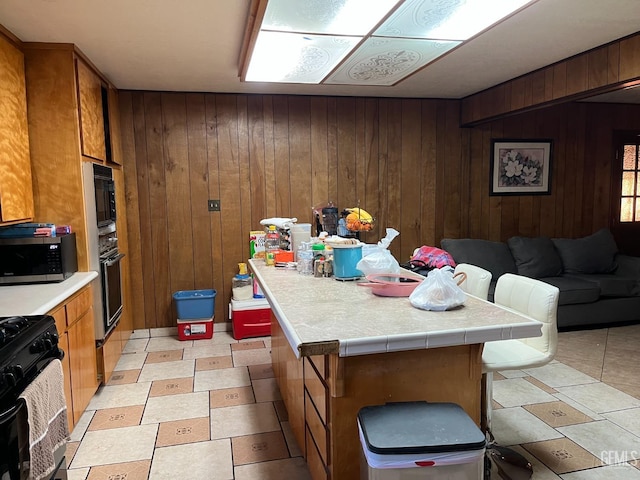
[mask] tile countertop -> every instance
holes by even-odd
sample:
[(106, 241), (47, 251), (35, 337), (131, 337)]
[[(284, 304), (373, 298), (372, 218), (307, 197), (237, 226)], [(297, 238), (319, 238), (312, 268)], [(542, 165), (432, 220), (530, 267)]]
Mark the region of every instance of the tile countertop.
[(444, 312), (434, 312), (417, 309), (410, 304), (407, 297), (381, 297), (372, 294), (370, 288), (358, 286), (353, 280), (344, 282), (329, 278), (318, 278), (298, 274), (296, 270), (283, 269), (265, 265), (261, 260), (249, 260), (249, 264), (288, 340), (297, 357), (309, 355), (339, 353), (340, 357), (367, 354), (481, 343), (488, 341), (541, 336), (541, 323), (535, 320), (468, 294), (464, 307)]
[(45, 314), (64, 301), (99, 276), (97, 272), (91, 271), (89, 272), (77, 272), (63, 282), (38, 284), (5, 286), (0, 286), (0, 316), (23, 315), (34, 315)]

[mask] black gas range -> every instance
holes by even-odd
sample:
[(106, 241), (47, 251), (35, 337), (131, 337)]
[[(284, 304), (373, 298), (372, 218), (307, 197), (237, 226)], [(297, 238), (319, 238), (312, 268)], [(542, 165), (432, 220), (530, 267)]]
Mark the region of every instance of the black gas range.
[[(24, 421), (26, 408), (24, 403), (19, 397), (24, 390), (51, 361), (63, 358), (64, 352), (58, 347), (58, 334), (53, 317), (45, 315), (0, 317), (0, 480), (16, 480), (20, 478), (20, 470), (18, 436), (19, 422)], [(56, 456), (60, 458), (59, 469), (50, 477), (54, 479), (66, 479), (64, 456), (64, 450)]]

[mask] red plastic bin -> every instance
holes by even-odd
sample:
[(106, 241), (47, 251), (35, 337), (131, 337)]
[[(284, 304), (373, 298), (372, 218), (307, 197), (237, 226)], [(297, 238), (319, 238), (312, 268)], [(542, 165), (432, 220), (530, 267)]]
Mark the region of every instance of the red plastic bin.
[(229, 310), (229, 314), (232, 321), (233, 336), (236, 340), (240, 340), (249, 337), (271, 336), (271, 311), (267, 299), (257, 299), (237, 301), (232, 299)]
[(184, 320), (178, 319), (177, 322), (179, 340), (187, 341), (188, 340), (211, 339), (213, 336), (213, 317), (210, 319), (202, 319), (194, 320), (188, 319)]

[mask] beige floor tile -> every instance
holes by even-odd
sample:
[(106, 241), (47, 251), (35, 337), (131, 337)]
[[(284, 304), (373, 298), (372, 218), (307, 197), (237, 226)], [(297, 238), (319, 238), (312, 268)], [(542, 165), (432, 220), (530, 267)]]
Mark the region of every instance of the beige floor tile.
[(238, 387), (225, 389), (213, 390), (210, 391), (210, 408), (216, 408), (255, 403), (255, 399), (253, 390), (251, 386), (247, 386), (245, 387)]
[(638, 351), (638, 344), (636, 344), (635, 349), (615, 349), (611, 352), (608, 347), (603, 366), (602, 377), (602, 381), (608, 383), (618, 383), (630, 385), (640, 386), (640, 377), (634, 372), (634, 368), (640, 363), (640, 351)]
[(604, 414), (604, 417), (628, 431), (639, 437), (639, 443), (640, 441), (640, 408), (635, 408), (633, 409), (628, 409)]
[(533, 377), (527, 376), (529, 377), (524, 377), (524, 379), (547, 393), (552, 394), (558, 393), (556, 392), (558, 391), (537, 379)]
[(261, 403), (215, 408), (210, 411), (211, 423), (211, 439), (233, 437), (280, 430), (280, 425), (276, 415), (272, 402)]
[[(640, 459), (639, 438), (630, 432), (607, 420), (602, 420), (563, 427), (559, 427), (558, 431), (573, 441), (599, 458), (603, 455), (603, 452), (627, 452), (629, 456), (628, 460), (636, 459)], [(605, 456), (601, 458), (606, 464), (620, 462), (615, 456)]]
[(562, 480), (640, 480), (640, 471), (629, 465), (612, 465), (588, 470), (573, 472), (562, 475)]
[[(216, 332), (213, 337), (209, 342), (215, 344), (234, 344), (238, 341), (234, 339), (230, 331), (224, 331), (222, 332)], [(206, 342), (203, 340), (199, 342)]]
[(231, 356), (231, 351), (230, 344), (225, 343), (221, 344), (207, 343), (209, 344), (199, 344), (185, 348), (183, 358), (184, 360), (210, 357)]
[(531, 377), (535, 378), (546, 385), (553, 388), (593, 383), (599, 380), (583, 373), (576, 369), (558, 362), (553, 362), (544, 366), (525, 370)]
[(498, 372), (493, 372), (493, 381), (498, 381), (506, 379), (506, 377), (500, 373)]
[(137, 329), (132, 332), (130, 339), (150, 338), (150, 333), (149, 329)]
[(210, 357), (198, 358), (196, 359), (195, 370), (198, 371), (211, 370), (220, 369), (233, 368), (233, 363), (231, 355), (227, 356)]
[(149, 460), (138, 461), (108, 465), (92, 467), (87, 480), (147, 480), (151, 463), (150, 459)]
[(224, 369), (199, 371), (195, 373), (194, 382), (194, 391), (204, 391), (237, 387), (250, 386), (251, 383), (247, 368), (245, 367), (231, 368)]
[(513, 378), (504, 380), (493, 384), (493, 399), (504, 407), (512, 407), (529, 404), (537, 403), (550, 402), (556, 400), (553, 396), (522, 378)]
[(624, 383), (604, 382), (607, 384), (618, 390), (619, 390), (640, 400), (640, 385), (629, 385)]
[(120, 407), (136, 405), (145, 405), (151, 384), (150, 382), (141, 382), (140, 381), (134, 384), (117, 385), (109, 386), (104, 386), (100, 388), (91, 400), (88, 407), (89, 410), (94, 410)]
[(106, 385), (120, 385), (127, 384), (136, 383), (140, 373), (141, 369), (137, 369), (133, 370), (128, 370), (114, 371)]
[(289, 452), (290, 456), (293, 457), (302, 456), (302, 452), (296, 440), (290, 425), (289, 421), (282, 421), (281, 426)]
[(520, 407), (507, 408), (499, 409), (492, 412), (492, 432), (499, 445), (509, 446), (561, 438), (563, 435), (532, 414)]
[(81, 441), (83, 437), (87, 430), (92, 418), (96, 411), (94, 410), (87, 409), (76, 423), (70, 435), (70, 441)]
[(144, 352), (149, 340), (148, 338), (137, 338), (135, 339), (129, 339), (125, 345), (123, 349), (123, 353), (144, 353)]
[(157, 351), (148, 353), (145, 363), (148, 364), (155, 363), (170, 362), (182, 360), (183, 354), (183, 350), (177, 350)]
[(289, 454), (282, 431), (277, 431), (232, 438), (232, 449), (234, 466), (242, 465), (252, 463), (288, 458)]
[(150, 338), (144, 351), (150, 352), (159, 351), (173, 350), (177, 350), (193, 346), (192, 345), (192, 341), (180, 341), (177, 337), (171, 336), (162, 336), (158, 337), (154, 337)]
[(555, 428), (557, 427), (593, 421), (593, 419), (574, 408), (560, 401), (530, 405), (524, 405), (523, 408), (542, 420), (549, 425)]
[(238, 343), (231, 345), (231, 348), (233, 352), (241, 350), (245, 350), (265, 348), (264, 342), (260, 340), (249, 340), (247, 341), (242, 341)]
[[(175, 480), (179, 479), (198, 480), (230, 480), (234, 479), (230, 439), (225, 439), (156, 448), (150, 472), (149, 480)], [(255, 476), (252, 480), (263, 479)], [(283, 479), (288, 477), (280, 477)]]
[(136, 406), (113, 408), (101, 410), (97, 410), (89, 426), (88, 431), (102, 430), (106, 429), (127, 427), (132, 426), (139, 425), (144, 409), (143, 405)]
[(77, 469), (69, 469), (67, 470), (68, 480), (86, 480), (87, 477), (89, 473), (90, 468), (81, 468)]
[(123, 353), (114, 368), (115, 371), (132, 370), (141, 369), (144, 364), (147, 354), (146, 352), (139, 352), (137, 353)]
[(245, 465), (235, 467), (235, 480), (284, 480), (311, 480), (311, 476), (307, 466), (302, 456), (293, 458)]
[(66, 450), (65, 454), (67, 465), (70, 465), (80, 444), (80, 442), (68, 442), (66, 446)]
[(235, 367), (254, 365), (260, 365), (271, 362), (271, 356), (270, 351), (265, 348), (260, 348), (258, 349), (239, 350), (233, 352), (233, 359)]
[(603, 383), (595, 383), (591, 384), (556, 388), (559, 392), (569, 397), (590, 409), (598, 413), (604, 413), (629, 408), (640, 407), (640, 400), (617, 390)]
[(185, 419), (204, 417), (209, 416), (209, 396), (207, 392), (196, 392), (191, 393), (153, 397), (148, 400), (141, 423), (144, 424), (150, 424)]
[(282, 399), (278, 385), (275, 378), (265, 378), (263, 379), (258, 379), (253, 381), (252, 384), (254, 390), (256, 401), (257, 402), (277, 401)]
[(180, 361), (175, 361), (152, 364), (145, 364), (142, 368), (139, 378), (139, 382), (148, 382), (158, 380), (189, 377), (193, 376), (195, 365), (195, 360), (182, 360)]
[(171, 327), (165, 327), (153, 328), (149, 330), (149, 337), (177, 337), (177, 326)]
[(522, 446), (544, 463), (548, 467), (556, 473), (561, 474), (601, 466), (602, 462), (596, 457), (575, 443), (566, 438), (551, 440), (526, 444)]
[(269, 362), (268, 364), (256, 365), (248, 365), (251, 380), (261, 379), (268, 378), (273, 378), (275, 375), (272, 366)]
[(141, 460), (148, 460), (152, 458), (154, 451), (154, 446), (158, 428), (158, 424), (153, 424), (115, 429), (92, 431), (86, 433), (70, 467), (77, 468), (118, 463), (123, 463)]
[(181, 394), (193, 392), (193, 377), (186, 377), (184, 378), (180, 378), (161, 380), (153, 381), (149, 394), (149, 398), (161, 396)]
[(156, 448), (174, 445), (206, 441), (210, 440), (210, 420), (208, 416), (207, 417), (166, 422), (160, 423), (156, 444)]

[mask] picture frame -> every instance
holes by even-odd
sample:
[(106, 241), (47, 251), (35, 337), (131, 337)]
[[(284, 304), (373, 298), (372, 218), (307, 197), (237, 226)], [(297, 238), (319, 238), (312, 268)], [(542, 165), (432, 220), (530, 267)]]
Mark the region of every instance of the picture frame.
[(553, 142), (549, 139), (522, 140), (518, 139), (491, 139), (491, 158), (490, 195), (547, 195), (551, 193), (551, 167)]

